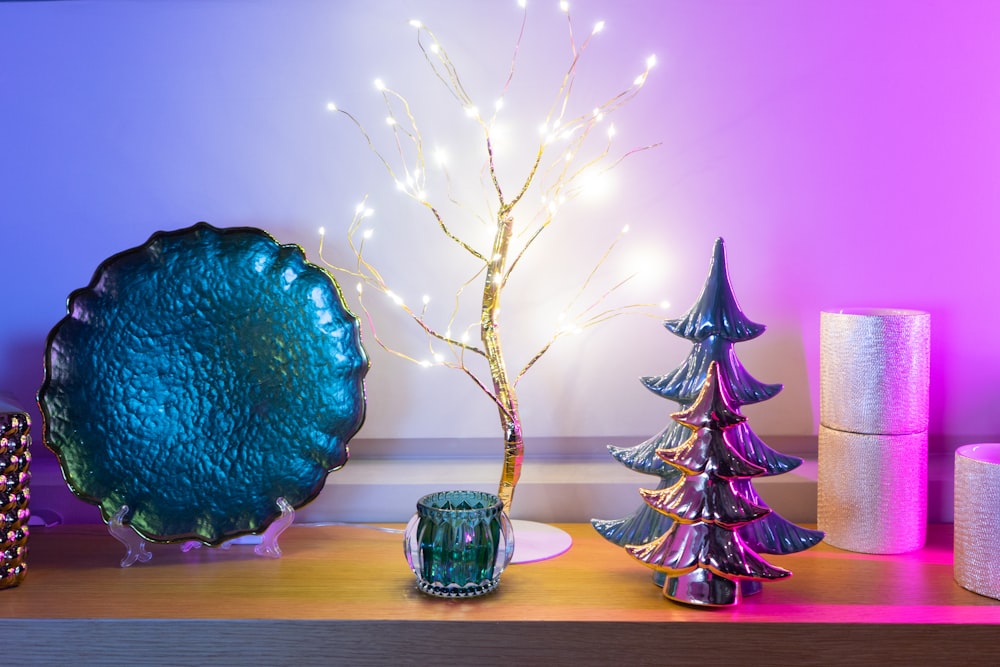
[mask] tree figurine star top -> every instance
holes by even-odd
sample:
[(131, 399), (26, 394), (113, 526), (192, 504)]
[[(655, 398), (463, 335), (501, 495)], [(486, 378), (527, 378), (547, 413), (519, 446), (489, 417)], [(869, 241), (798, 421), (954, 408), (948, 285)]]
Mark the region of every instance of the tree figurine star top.
[(729, 281), (722, 238), (716, 240), (710, 272), (700, 298), (684, 317), (665, 322), (666, 329), (695, 343), (685, 363), (666, 375), (641, 379), (652, 392), (681, 404), (681, 411), (672, 415), (673, 422), (658, 435), (632, 449), (609, 447), (614, 458), (636, 471), (661, 477), (659, 488), (639, 491), (646, 503), (632, 515), (623, 519), (591, 521), (601, 534), (656, 571), (653, 581), (662, 586), (666, 598), (698, 606), (725, 606), (737, 604), (743, 596), (761, 591), (763, 581), (788, 577), (791, 572), (769, 565), (759, 554), (789, 554), (818, 544), (824, 533), (797, 527), (769, 509), (756, 492), (750, 480), (755, 477), (780, 474), (799, 466), (801, 459), (781, 454), (768, 447), (751, 431), (739, 407), (771, 398), (783, 387), (759, 382), (746, 371), (733, 352), (734, 343), (752, 339), (764, 332), (764, 326), (748, 320), (739, 307)]

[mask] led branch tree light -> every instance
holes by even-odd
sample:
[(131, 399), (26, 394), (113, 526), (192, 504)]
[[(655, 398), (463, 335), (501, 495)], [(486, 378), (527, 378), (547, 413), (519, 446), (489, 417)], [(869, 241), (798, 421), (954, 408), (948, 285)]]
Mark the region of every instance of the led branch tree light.
[[(480, 180), (487, 196), (489, 214), (483, 216), (492, 234), (491, 242), (475, 242), (447, 219), (446, 206), (472, 209), (457, 199), (446, 171), (448, 189), (436, 200), (427, 187), (428, 152), (408, 99), (377, 79), (375, 83), (388, 111), (386, 123), (396, 152), (382, 152), (377, 146), (374, 137), (354, 115), (329, 103), (328, 110), (347, 116), (356, 126), (401, 193), (424, 208), (437, 229), (461, 253), (475, 262), (475, 270), (455, 291), (455, 306), (446, 322), (434, 323), (428, 317), (426, 296), (420, 309), (411, 308), (390, 286), (388, 280), (365, 256), (365, 243), (372, 231), (364, 228), (372, 212), (365, 201), (357, 207), (348, 234), (353, 266), (337, 265), (322, 258), (324, 233), (321, 229), (320, 256), (331, 269), (356, 278), (360, 306), (372, 322), (363, 296), (372, 289), (385, 295), (413, 321), (428, 339), (432, 360), (420, 360), (385, 343), (373, 326), (371, 335), (387, 351), (419, 364), (451, 367), (464, 373), (497, 407), (504, 436), (504, 462), (498, 494), (509, 511), (520, 472), (524, 445), (516, 389), (519, 380), (560, 338), (648, 304), (606, 306), (607, 297), (629, 280), (618, 282), (585, 305), (580, 305), (596, 274), (628, 227), (624, 227), (593, 267), (563, 312), (570, 314), (517, 372), (509, 369), (502, 344), (500, 310), (505, 287), (527, 251), (552, 224), (561, 205), (579, 194), (593, 174), (602, 174), (633, 153), (653, 146), (646, 146), (613, 155), (614, 128), (608, 117), (639, 93), (656, 58), (648, 57), (643, 70), (632, 82), (604, 102), (576, 116), (568, 110), (580, 59), (593, 39), (605, 26), (600, 21), (580, 44), (575, 39), (567, 3), (563, 2), (571, 45), (570, 61), (542, 124), (533, 159), (513, 188), (502, 187), (496, 161), (496, 119), (513, 78), (526, 20), (524, 12), (507, 78), (492, 114), (485, 118), (464, 86), (456, 68), (438, 38), (420, 21), (410, 21), (417, 32), (417, 43), (432, 72), (468, 117), (478, 124), (485, 156)], [(478, 322), (456, 331), (460, 300), (467, 287), (481, 283)], [(469, 333), (478, 328), (478, 344)], [(475, 357), (486, 363), (473, 367)], [(431, 152), (432, 161), (441, 156)]]

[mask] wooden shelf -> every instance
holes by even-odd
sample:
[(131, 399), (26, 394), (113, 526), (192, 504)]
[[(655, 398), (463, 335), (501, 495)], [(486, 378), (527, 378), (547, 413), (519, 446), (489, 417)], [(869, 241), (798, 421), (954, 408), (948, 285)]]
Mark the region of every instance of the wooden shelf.
[(768, 559), (795, 572), (791, 579), (765, 585), (765, 591), (731, 610), (690, 609), (665, 600), (651, 581), (650, 571), (582, 524), (566, 524), (575, 542), (569, 553), (550, 561), (510, 566), (495, 594), (466, 601), (440, 600), (419, 594), (402, 554), (402, 535), (359, 526), (293, 526), (280, 540), (285, 555), (278, 561), (256, 557), (250, 546), (182, 552), (177, 545), (153, 545), (154, 560), (125, 569), (118, 566), (124, 550), (101, 526), (62, 526), (32, 531), (28, 579), (18, 588), (0, 591), (0, 607), (6, 655), (13, 637), (22, 638), (14, 664), (311, 664), (644, 664), (829, 664), (877, 661), (885, 665), (946, 664), (961, 656), (962, 665), (995, 664), (1000, 651), (1000, 602), (965, 591), (953, 581), (951, 525), (932, 525), (927, 548), (911, 555), (877, 556), (845, 552), (823, 544), (804, 553)]

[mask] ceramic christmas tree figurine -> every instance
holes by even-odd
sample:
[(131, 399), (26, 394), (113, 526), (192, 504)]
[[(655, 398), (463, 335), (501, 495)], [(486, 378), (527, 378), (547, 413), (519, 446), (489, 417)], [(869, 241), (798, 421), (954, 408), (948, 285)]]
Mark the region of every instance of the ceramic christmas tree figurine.
[[(741, 595), (759, 592), (762, 581), (783, 576), (754, 555), (795, 553), (817, 544), (823, 533), (798, 527), (767, 508), (750, 484), (751, 477), (781, 474), (799, 466), (801, 459), (773, 451), (752, 432), (738, 408), (768, 399), (780, 392), (782, 386), (758, 382), (742, 367), (733, 350), (734, 344), (758, 337), (766, 327), (749, 320), (740, 309), (729, 282), (723, 240), (716, 239), (709, 275), (698, 302), (683, 317), (665, 322), (666, 329), (694, 343), (692, 351), (681, 366), (662, 376), (642, 378), (646, 388), (679, 404), (681, 411), (660, 434), (632, 448), (610, 447), (611, 455), (631, 469), (661, 477), (657, 490), (641, 492), (648, 502), (624, 519), (591, 521), (598, 532), (655, 569), (654, 580), (669, 598), (695, 605), (725, 605), (738, 603)], [(695, 550), (710, 560), (693, 567), (680, 554), (654, 553), (654, 544), (677, 543), (666, 535), (685, 535)], [(754, 556), (742, 564), (728, 563), (710, 569), (711, 552), (724, 544), (740, 544)], [(694, 424), (691, 416), (705, 400), (727, 415), (708, 424)], [(693, 519), (685, 505), (701, 494), (707, 496), (699, 501), (715, 520)], [(710, 450), (712, 460), (696, 461), (685, 459), (696, 446)], [(690, 472), (703, 464), (708, 472)], [(703, 545), (706, 539), (716, 546)]]

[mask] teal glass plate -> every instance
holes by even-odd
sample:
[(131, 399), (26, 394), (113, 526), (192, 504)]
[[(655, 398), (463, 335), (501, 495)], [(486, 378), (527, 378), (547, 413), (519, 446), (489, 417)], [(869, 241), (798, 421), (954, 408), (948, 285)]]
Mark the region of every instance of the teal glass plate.
[(357, 318), (346, 309), (338, 286), (326, 271), (307, 262), (300, 246), (279, 244), (263, 231), (251, 228), (220, 229), (201, 223), (183, 230), (154, 233), (144, 245), (112, 256), (98, 266), (90, 285), (69, 295), (68, 314), (48, 335), (44, 382), (39, 392), (44, 442), (57, 455), (66, 483), (78, 497), (99, 507), (106, 523), (123, 505), (129, 508), (124, 521), (144, 538), (159, 542), (195, 540), (214, 545), (243, 534), (259, 533), (280, 515), (276, 500), (281, 496), (295, 509), (311, 501), (321, 490), (328, 474), (347, 463), (349, 440), (363, 424), (365, 407), (364, 380), (368, 367)]

